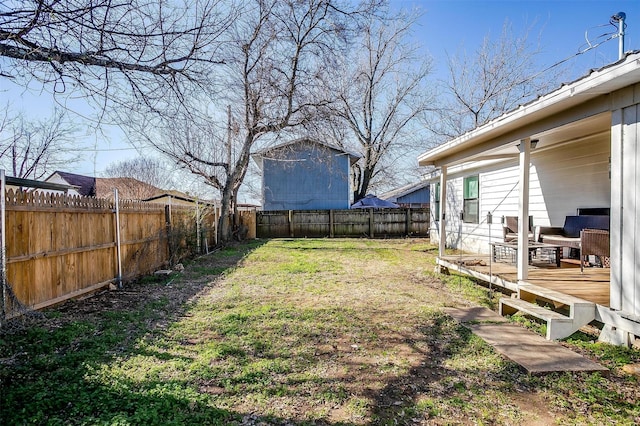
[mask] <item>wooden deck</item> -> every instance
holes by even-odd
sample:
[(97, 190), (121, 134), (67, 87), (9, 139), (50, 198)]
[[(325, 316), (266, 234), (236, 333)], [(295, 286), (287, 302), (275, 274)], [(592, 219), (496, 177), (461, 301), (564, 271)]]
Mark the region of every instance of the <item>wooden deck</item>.
[[(585, 268), (582, 274), (579, 267), (567, 267), (557, 268), (555, 264), (543, 263), (530, 264), (527, 282), (590, 301), (602, 306), (608, 307), (610, 299), (610, 268)], [(517, 270), (514, 264), (499, 262), (490, 262), (489, 255), (465, 255), (452, 255), (439, 258), (440, 264), (454, 270), (514, 291), (517, 289)]]

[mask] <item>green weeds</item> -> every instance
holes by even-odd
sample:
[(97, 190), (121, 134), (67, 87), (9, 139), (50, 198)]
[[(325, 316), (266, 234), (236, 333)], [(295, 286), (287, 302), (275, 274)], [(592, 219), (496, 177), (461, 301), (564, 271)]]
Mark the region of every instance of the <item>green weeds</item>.
[(589, 424), (631, 424), (639, 419), (637, 379), (621, 372), (619, 366), (640, 360), (637, 352), (595, 343), (578, 333), (566, 342), (614, 369), (610, 377), (585, 374), (560, 374), (531, 378), (441, 311), (443, 307), (459, 303), (495, 306), (498, 295), (461, 276), (433, 276), (434, 247), (424, 240), (346, 240), (310, 239), (262, 241), (221, 250), (191, 262), (183, 274), (139, 281), (129, 288), (47, 313), (49, 322), (21, 334), (0, 335), (0, 384), (3, 398), (0, 410), (2, 424), (216, 425), (275, 424), (363, 425), (368, 424), (447, 424), (461, 421), (478, 424), (526, 424), (532, 419), (542, 423)]

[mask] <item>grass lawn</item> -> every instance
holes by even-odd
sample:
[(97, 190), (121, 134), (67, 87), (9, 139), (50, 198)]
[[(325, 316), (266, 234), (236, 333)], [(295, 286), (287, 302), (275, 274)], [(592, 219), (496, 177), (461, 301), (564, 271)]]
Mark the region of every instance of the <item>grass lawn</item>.
[(640, 393), (637, 377), (623, 372), (622, 365), (640, 362), (639, 352), (591, 342), (591, 337), (577, 333), (565, 344), (612, 369), (610, 375), (564, 373), (533, 378), (496, 354), (494, 350), (442, 312), (444, 306), (482, 305), (495, 308), (497, 295), (463, 277), (433, 275), (436, 248), (426, 240), (303, 239), (258, 241), (231, 247), (191, 262), (183, 273), (160, 279), (151, 278), (46, 312), (47, 320), (25, 332), (0, 334), (0, 424), (155, 425), (291, 425), (538, 424), (640, 424)]

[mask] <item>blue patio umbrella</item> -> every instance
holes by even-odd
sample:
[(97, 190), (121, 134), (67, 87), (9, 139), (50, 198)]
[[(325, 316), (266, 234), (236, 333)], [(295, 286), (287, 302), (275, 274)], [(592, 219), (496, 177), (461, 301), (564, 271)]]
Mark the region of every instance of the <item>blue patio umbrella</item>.
[(372, 194), (368, 194), (363, 198), (350, 206), (352, 209), (363, 208), (398, 208), (399, 206), (392, 202), (381, 199)]

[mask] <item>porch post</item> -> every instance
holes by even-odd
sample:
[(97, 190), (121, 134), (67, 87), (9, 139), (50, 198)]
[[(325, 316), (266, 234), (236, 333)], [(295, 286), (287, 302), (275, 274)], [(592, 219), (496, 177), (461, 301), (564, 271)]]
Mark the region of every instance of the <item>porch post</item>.
[(530, 161), (530, 151), (531, 149), (530, 138), (521, 139), (519, 146), (519, 195), (518, 226), (517, 281), (520, 282), (528, 279), (528, 275), (529, 252), (528, 247), (529, 211)]
[(617, 109), (612, 112), (611, 135), (610, 177), (611, 189), (610, 230), (610, 299), (609, 304), (610, 308), (617, 310), (622, 310), (623, 306), (623, 280), (622, 276), (623, 264), (622, 260), (624, 251), (622, 247), (623, 235), (624, 230), (622, 226), (623, 220), (622, 208), (624, 199), (623, 152), (623, 130), (624, 122), (622, 109)]
[(447, 166), (441, 166), (440, 185), (440, 196), (439, 239), (439, 257), (441, 258), (445, 255), (446, 243), (446, 223), (445, 225), (446, 217), (447, 195)]

